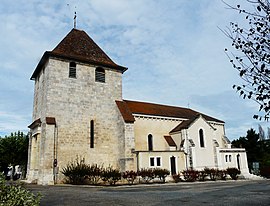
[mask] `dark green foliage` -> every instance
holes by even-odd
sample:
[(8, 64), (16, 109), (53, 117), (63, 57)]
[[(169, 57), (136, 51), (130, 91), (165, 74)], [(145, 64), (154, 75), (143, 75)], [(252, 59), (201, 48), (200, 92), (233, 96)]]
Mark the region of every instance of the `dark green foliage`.
[(184, 180), (188, 182), (193, 182), (197, 180), (199, 176), (199, 171), (191, 169), (186, 170), (182, 171), (183, 177), (184, 175)]
[(240, 137), (239, 139), (235, 140), (232, 141), (232, 147), (241, 147), (246, 149), (249, 169), (253, 170), (253, 162), (259, 162), (260, 166), (260, 170), (265, 167), (269, 167), (270, 165), (270, 140), (268, 139), (260, 139), (260, 135), (253, 129), (249, 129), (246, 136), (244, 137)]
[(4, 179), (4, 177), (0, 172), (0, 206), (37, 206), (40, 204), (41, 194), (35, 195), (27, 190), (21, 186), (17, 185), (7, 185)]
[(119, 170), (117, 169), (112, 168), (114, 167), (109, 166), (108, 168), (104, 169), (101, 175), (101, 179), (105, 182), (109, 183), (111, 185), (115, 185), (120, 179), (121, 181), (121, 174)]
[(129, 184), (134, 184), (134, 182), (138, 175), (137, 172), (136, 172), (132, 170), (130, 171), (128, 171), (124, 172), (122, 177), (127, 180)]
[(139, 174), (145, 183), (148, 183), (155, 178), (155, 176), (153, 170), (154, 169), (141, 169), (138, 174)]
[(170, 173), (170, 171), (166, 169), (156, 168), (152, 170), (154, 171), (153, 172), (155, 177), (160, 179), (161, 182), (165, 183), (166, 176), (167, 177)]
[(243, 8), (244, 3), (241, 5), (234, 6), (224, 3), (230, 8), (238, 12), (246, 22), (248, 26), (244, 27), (235, 22), (230, 22), (230, 29), (223, 31), (227, 37), (231, 39), (235, 52), (234, 54), (230, 54), (226, 48), (225, 50), (227, 55), (232, 65), (239, 73), (240, 78), (245, 82), (241, 85), (234, 85), (233, 87), (240, 95), (244, 99), (251, 99), (258, 103), (259, 109), (258, 109), (262, 114), (253, 115), (255, 119), (263, 119), (268, 120), (270, 112), (270, 52), (269, 40), (270, 34), (270, 4), (268, 0), (257, 0), (251, 1), (247, 0), (246, 3), (251, 4), (248, 8), (253, 8), (253, 10), (247, 10)]
[(233, 180), (237, 180), (238, 179), (238, 175), (241, 173), (240, 170), (239, 170), (236, 168), (227, 168), (227, 170), (226, 170), (228, 175), (230, 175), (230, 176)]
[(98, 183), (101, 178), (101, 176), (104, 170), (103, 167), (99, 166), (96, 164), (92, 164), (89, 168), (89, 170), (88, 170), (86, 178), (89, 180), (90, 184), (94, 184), (94, 185), (98, 184)]
[(84, 160), (80, 160), (77, 158), (74, 162), (70, 162), (67, 166), (63, 168), (62, 173), (67, 177), (66, 182), (72, 184), (85, 184), (86, 178), (88, 177), (89, 173), (91, 167), (90, 166), (85, 164)]
[(18, 165), (22, 166), (23, 170), (26, 171), (27, 162), (28, 156), (28, 147), (29, 139), (28, 135), (22, 134), (24, 133), (19, 131), (16, 133), (11, 133), (11, 135), (0, 138), (0, 172), (5, 171), (9, 165), (15, 166)]

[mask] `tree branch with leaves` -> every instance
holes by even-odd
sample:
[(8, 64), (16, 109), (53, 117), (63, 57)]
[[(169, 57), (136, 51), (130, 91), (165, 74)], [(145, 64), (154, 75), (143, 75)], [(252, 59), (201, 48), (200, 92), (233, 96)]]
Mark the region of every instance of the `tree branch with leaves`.
[(244, 99), (251, 99), (259, 104), (260, 115), (256, 114), (253, 117), (260, 120), (268, 120), (270, 113), (270, 4), (268, 0), (247, 0), (245, 1), (253, 6), (254, 10), (250, 11), (243, 9), (241, 5), (232, 6), (224, 2), (229, 8), (237, 11), (240, 15), (244, 15), (247, 24), (246, 28), (239, 25), (238, 23), (230, 22), (230, 26), (226, 29), (221, 31), (232, 41), (232, 46), (237, 52), (230, 52), (225, 48), (225, 52), (229, 59), (232, 65), (238, 72), (244, 83), (241, 85), (233, 85), (233, 87), (240, 95)]

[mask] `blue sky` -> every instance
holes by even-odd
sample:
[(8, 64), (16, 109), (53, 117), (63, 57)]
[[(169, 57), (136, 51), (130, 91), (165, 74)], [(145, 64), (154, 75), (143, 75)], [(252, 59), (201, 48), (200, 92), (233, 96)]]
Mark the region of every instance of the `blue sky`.
[[(77, 13), (77, 28), (86, 31), (101, 48), (117, 63), (129, 68), (123, 77), (123, 98), (142, 101), (187, 107), (226, 121), (226, 134), (231, 140), (245, 135), (247, 130), (251, 127), (257, 129), (259, 123), (266, 129), (270, 123), (256, 121), (252, 117), (258, 108), (254, 102), (241, 99), (232, 88), (233, 84), (241, 82), (236, 72), (231, 66), (224, 52), (225, 47), (230, 48), (231, 43), (218, 28), (226, 28), (230, 21), (243, 22), (241, 15), (229, 9), (219, 0), (202, 0), (198, 1), (182, 0), (56, 0), (29, 0), (25, 2), (17, 0), (1, 0), (0, 11), (0, 44), (2, 49), (0, 51), (1, 70), (0, 80), (1, 84), (0, 95), (0, 137), (18, 130), (27, 132), (27, 127), (32, 121), (33, 93), (34, 82), (29, 79), (44, 51), (53, 49), (73, 27), (73, 17), (75, 9)], [(235, 5), (241, 1), (228, 0), (227, 2)]]

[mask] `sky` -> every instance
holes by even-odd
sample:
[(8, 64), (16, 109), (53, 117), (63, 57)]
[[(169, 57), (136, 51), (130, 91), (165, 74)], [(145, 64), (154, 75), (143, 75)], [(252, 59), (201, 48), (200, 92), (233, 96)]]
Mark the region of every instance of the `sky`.
[[(0, 59), (1, 63), (0, 72), (0, 136), (4, 136), (18, 130), (27, 132), (32, 120), (33, 97), (34, 83), (30, 78), (44, 51), (51, 51), (67, 34), (73, 27), (73, 19), (75, 10), (77, 14), (77, 29), (84, 30), (108, 55), (115, 63), (129, 68), (123, 75), (123, 99), (135, 100), (190, 108), (225, 121), (226, 136), (231, 140), (247, 135), (246, 131), (251, 128), (257, 129), (260, 123), (265, 130), (270, 126), (268, 122), (260, 122), (252, 118), (258, 109), (258, 105), (250, 100), (243, 100), (232, 88), (233, 84), (241, 83), (237, 71), (233, 69), (223, 49), (227, 48), (233, 52), (230, 40), (223, 34), (219, 28), (226, 29), (231, 21), (242, 23), (244, 18), (236, 12), (230, 9), (220, 0), (87, 0), (29, 0), (25, 1), (17, 0), (1, 0), (0, 11)], [(243, 7), (248, 6), (244, 0), (227, 0), (229, 4), (236, 5), (240, 2)]]

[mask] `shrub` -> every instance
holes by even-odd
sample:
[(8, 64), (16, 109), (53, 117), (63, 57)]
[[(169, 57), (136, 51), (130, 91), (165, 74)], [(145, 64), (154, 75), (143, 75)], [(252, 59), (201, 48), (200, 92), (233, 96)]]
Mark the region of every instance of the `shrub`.
[(86, 178), (90, 181), (90, 184), (94, 184), (94, 185), (98, 184), (99, 180), (100, 182), (101, 176), (102, 174), (104, 169), (103, 168), (102, 166), (98, 166), (97, 164), (92, 164), (89, 168), (89, 172), (88, 170)]
[(227, 175), (228, 173), (233, 180), (237, 180), (239, 174), (241, 173), (240, 170), (239, 170), (236, 168), (227, 168), (226, 172), (227, 170)]
[(214, 181), (217, 179), (219, 172), (219, 170), (217, 169), (211, 168), (213, 169), (205, 168), (204, 171), (205, 171), (208, 176), (209, 174), (210, 179)]
[(118, 182), (121, 178), (121, 174), (119, 170), (117, 169), (113, 169), (110, 165), (108, 168), (104, 169), (101, 175), (101, 179), (105, 182), (107, 182), (111, 185), (115, 185), (117, 181)]
[(124, 173), (123, 174), (123, 178), (127, 180), (129, 184), (133, 184), (138, 175), (137, 172), (136, 172), (132, 170), (131, 171), (127, 171)]
[(78, 158), (73, 162), (69, 163), (67, 166), (62, 169), (62, 173), (66, 176), (67, 179), (66, 182), (72, 184), (85, 184), (85, 181), (88, 175), (90, 170), (90, 166), (85, 164), (84, 159), (82, 160), (78, 160)]
[(141, 176), (145, 183), (149, 183), (150, 181), (154, 179), (155, 176), (153, 172), (153, 169), (141, 169), (139, 172), (139, 176)]
[(270, 166), (265, 166), (261, 168), (260, 169), (260, 175), (267, 178), (270, 178)]
[(27, 206), (38, 206), (40, 203), (41, 195), (39, 194), (35, 195), (27, 190), (21, 186), (17, 185), (6, 185), (5, 178), (0, 172), (0, 206), (4, 205), (17, 206), (22, 206), (20, 205)]
[(182, 181), (181, 178), (181, 177), (180, 173), (179, 173), (172, 175), (172, 177), (175, 183), (177, 183), (181, 181)]
[(209, 175), (203, 170), (201, 171), (199, 171), (198, 176), (199, 181), (205, 181), (205, 178)]
[(199, 172), (197, 170), (189, 169), (187, 170), (182, 171), (182, 173), (184, 177), (185, 181), (189, 182), (193, 182), (197, 180), (199, 176)]
[(226, 170), (219, 170), (218, 173), (219, 178), (222, 180), (226, 180), (227, 172)]
[(165, 169), (157, 168), (156, 167), (153, 171), (155, 177), (160, 179), (161, 182), (165, 183), (165, 181), (166, 177), (170, 174), (169, 170)]

